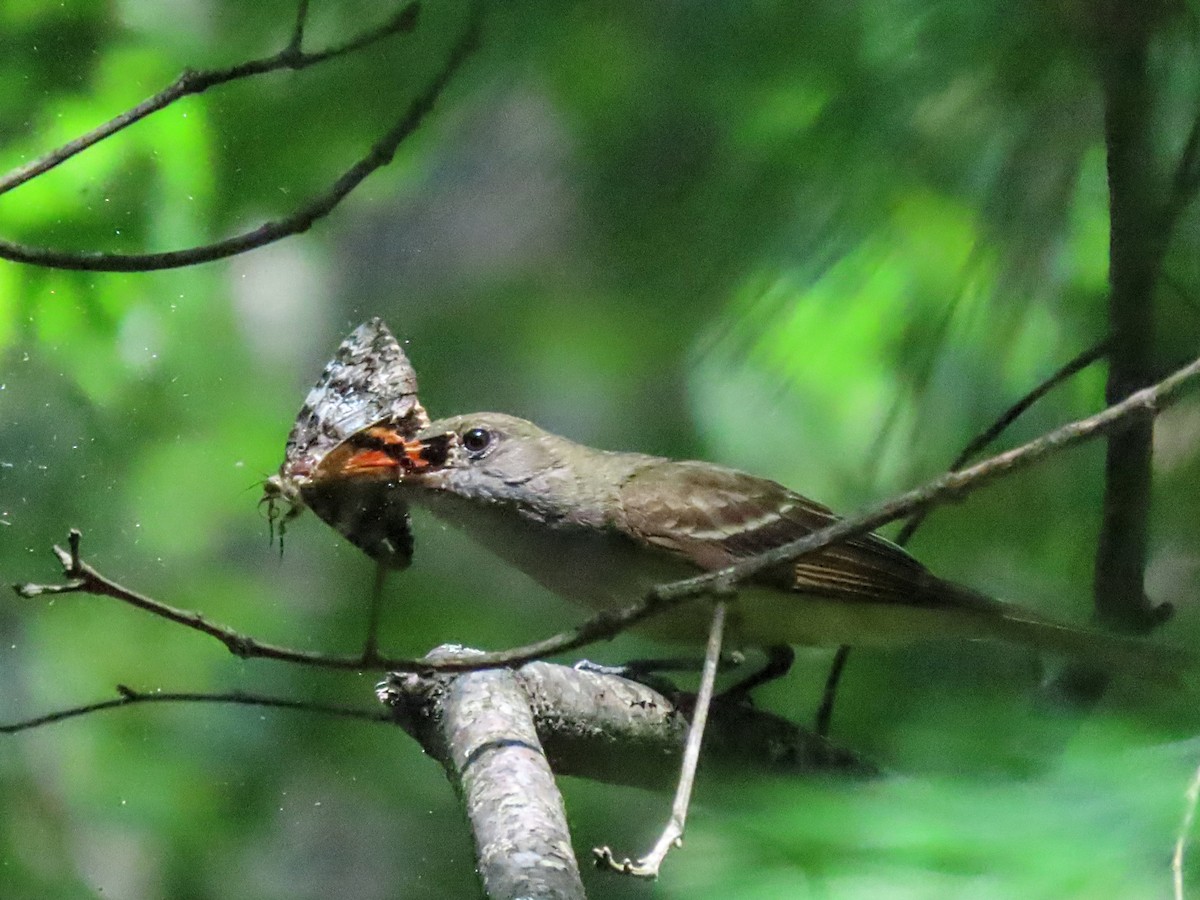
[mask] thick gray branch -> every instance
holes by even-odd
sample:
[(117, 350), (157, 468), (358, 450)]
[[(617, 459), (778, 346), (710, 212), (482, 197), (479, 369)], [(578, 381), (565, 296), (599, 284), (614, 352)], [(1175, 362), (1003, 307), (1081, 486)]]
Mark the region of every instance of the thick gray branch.
[[(669, 791), (674, 784), (688, 728), (691, 694), (666, 697), (645, 685), (621, 678), (543, 662), (532, 662), (516, 672), (533, 710), (537, 729), (556, 772), (612, 783)], [(875, 774), (876, 769), (864, 759), (782, 718), (738, 702), (727, 701), (715, 698), (706, 731), (702, 766), (798, 775), (835, 772), (863, 776)]]
[[(476, 842), (478, 867), (489, 898), (572, 898), (583, 896), (560, 797), (551, 772), (662, 790), (672, 788), (687, 733), (690, 695), (668, 698), (646, 686), (618, 677), (535, 661), (516, 670), (498, 669), (461, 673), (393, 673), (379, 689), (379, 698), (392, 707), (395, 718), (442, 766), (463, 800)], [(877, 771), (865, 760), (783, 719), (738, 703), (717, 701), (712, 708), (704, 746), (703, 767), (804, 774), (832, 772), (868, 777)], [(455, 646), (436, 649), (429, 657), (470, 654)]]
[(477, 866), (485, 894), (493, 900), (582, 900), (585, 896), (567, 825), (563, 803), (537, 733), (529, 703), (513, 671), (493, 668), (442, 679), (425, 679), (415, 675), (399, 676), (394, 687), (381, 689), (379, 696), (398, 710), (398, 719), (446, 769), (447, 775), (461, 797), (475, 841)]

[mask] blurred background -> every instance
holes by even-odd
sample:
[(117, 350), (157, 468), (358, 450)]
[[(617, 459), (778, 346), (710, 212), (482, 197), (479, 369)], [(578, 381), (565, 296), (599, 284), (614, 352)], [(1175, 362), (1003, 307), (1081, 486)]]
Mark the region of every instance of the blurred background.
[[(399, 155), (308, 233), (223, 262), (150, 274), (71, 273), (0, 262), (0, 583), (57, 580), (50, 546), (80, 527), (85, 558), (117, 581), (265, 640), (306, 649), (353, 653), (363, 637), (372, 563), (310, 515), (293, 524), (281, 558), (256, 503), (307, 391), (346, 332), (377, 314), (404, 340), (432, 415), (502, 409), (594, 445), (713, 460), (774, 478), (847, 513), (936, 475), (1003, 409), (1107, 332), (1108, 219), (1101, 103), (1084, 4), (867, 2), (511, 3), (488, 5), (481, 47)], [(1200, 749), (1192, 700), (1123, 680), (1087, 715), (1054, 705), (1038, 687), (1058, 663), (989, 644), (941, 644), (851, 654), (832, 736), (878, 760), (890, 774), (871, 784), (720, 776), (703, 779), (685, 844), (653, 886), (586, 871), (590, 897), (1162, 897), (1169, 892), (1171, 851)], [(445, 898), (476, 894), (470, 838), (442, 771), (396, 729), (243, 707), (157, 705), (100, 714), (0, 739), (0, 895), (15, 898)], [(0, 238), (67, 250), (138, 252), (202, 244), (293, 211), (362, 155), (436, 73), (466, 19), (462, 2), (428, 2), (416, 31), (322, 66), (241, 81), (176, 104), (0, 199)], [(6, 0), (0, 7), (0, 172), (21, 164), (132, 106), (188, 68), (224, 66), (278, 51), (292, 34), (294, 1)], [(233, 658), (217, 643), (107, 599), (78, 595), (31, 601), (0, 597), (0, 715), (6, 722), (113, 695), (117, 682), (144, 690), (253, 691), (372, 707), (377, 672), (337, 675)], [(934, 513), (910, 547), (941, 574), (1076, 622), (1088, 619), (1104, 451), (1095, 443)], [(383, 645), (395, 655), (417, 655), (444, 641), (494, 649), (532, 641), (582, 617), (432, 521), (418, 520), (416, 565), (389, 583)], [(1149, 595), (1178, 609), (1156, 640), (1195, 644), (1200, 574), (1200, 403), (1190, 399), (1158, 421)], [(603, 842), (630, 854), (649, 845), (667, 812), (667, 796), (564, 779), (577, 854)], [(1198, 218), (1191, 209), (1175, 229), (1156, 313), (1154, 364), (1162, 374), (1194, 356), (1200, 334)], [(1163, 28), (1152, 64), (1163, 172), (1183, 147), (1200, 95), (1194, 36), (1186, 24)], [(1103, 407), (1102, 364), (1055, 390), (1003, 438), (1007, 447)], [(831, 653), (805, 650), (795, 673), (761, 692), (759, 705), (810, 723)], [(368, 0), (312, 0), (306, 48), (335, 44), (394, 12)], [(626, 636), (588, 654), (610, 662), (662, 649)]]

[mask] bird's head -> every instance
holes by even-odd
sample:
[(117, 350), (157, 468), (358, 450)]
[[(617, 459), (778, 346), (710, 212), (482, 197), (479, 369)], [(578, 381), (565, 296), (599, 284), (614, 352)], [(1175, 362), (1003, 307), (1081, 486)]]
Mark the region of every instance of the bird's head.
[(568, 447), (575, 446), (570, 441), (547, 432), (527, 420), (500, 413), (481, 412), (456, 416), (433, 422), (415, 436), (421, 449), (417, 452), (429, 461), (429, 465), (405, 474), (403, 481), (421, 487), (452, 491), (465, 498), (480, 500), (513, 500), (521, 497), (523, 487), (536, 484), (550, 473), (564, 465)]
[(417, 434), (418, 455), (429, 464), (405, 472), (401, 482), (423, 490), (412, 491), (414, 501), (429, 504), (437, 514), (438, 498), (449, 496), (475, 504), (502, 505), (519, 512), (524, 518), (551, 525), (605, 527), (613, 511), (622, 471), (635, 462), (637, 454), (616, 454), (594, 450), (544, 430), (530, 422), (509, 415), (485, 412), (457, 416), (435, 422)]

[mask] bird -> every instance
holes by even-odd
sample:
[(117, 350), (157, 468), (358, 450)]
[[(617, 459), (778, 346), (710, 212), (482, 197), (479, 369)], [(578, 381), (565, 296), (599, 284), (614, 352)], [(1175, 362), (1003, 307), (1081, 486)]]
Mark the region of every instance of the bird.
[[(398, 505), (423, 507), (559, 597), (599, 612), (626, 607), (658, 585), (725, 567), (796, 540), (840, 520), (832, 510), (772, 480), (709, 462), (591, 448), (504, 413), (478, 412), (433, 421), (414, 432), (379, 423), (348, 438), (318, 486), (328, 490), (342, 471), (378, 484)], [(741, 584), (728, 610), (727, 645), (766, 650), (769, 662), (760, 682), (790, 667), (793, 646), (879, 646), (931, 639), (997, 640), (1035, 648), (1151, 680), (1175, 684), (1185, 654), (1143, 640), (1065, 623), (937, 576), (904, 549), (877, 533), (867, 533), (768, 569)], [(660, 641), (703, 647), (708, 632), (710, 601), (697, 598), (644, 621), (638, 630)]]

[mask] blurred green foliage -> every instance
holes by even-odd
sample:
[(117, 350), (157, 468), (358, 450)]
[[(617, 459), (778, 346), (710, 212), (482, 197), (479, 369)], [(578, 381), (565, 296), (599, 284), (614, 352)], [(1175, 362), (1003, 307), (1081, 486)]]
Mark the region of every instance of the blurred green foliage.
[[(382, 314), (407, 341), (432, 413), (501, 408), (594, 444), (711, 459), (769, 475), (847, 512), (935, 474), (1006, 406), (1106, 331), (1107, 221), (1102, 112), (1080, 5), (773, 2), (543, 4), (517, 0), (490, 8), (482, 47), (412, 141), (313, 232), (226, 262), (148, 275), (65, 273), (0, 263), (0, 582), (55, 579), (49, 546), (80, 526), (88, 559), (118, 581), (268, 640), (329, 651), (351, 651), (362, 636), (370, 563), (312, 518), (296, 523), (280, 560), (254, 507), (305, 392), (342, 336), (365, 317)], [(1054, 708), (1038, 693), (1038, 662), (1009, 647), (946, 645), (858, 653), (852, 660), (835, 720), (836, 738), (876, 756), (892, 774), (875, 784), (708, 780), (680, 851), (655, 887), (588, 873), (592, 897), (1163, 897), (1189, 773), (1200, 759), (1192, 704), (1123, 682), (1085, 719)], [(97, 715), (0, 741), (0, 895), (7, 897), (455, 897), (475, 892), (470, 841), (442, 773), (397, 731), (301, 715), (236, 708), (154, 706)], [(199, 244), (292, 211), (361, 155), (435, 72), (463, 22), (462, 4), (428, 2), (416, 32), (322, 67), (239, 82), (175, 105), (0, 199), (0, 237), (64, 249), (135, 252)], [(147, 0), (53, 4), (7, 0), (0, 8), (0, 171), (21, 164), (158, 91), (184, 68), (227, 65), (278, 50), (291, 32), (295, 3), (188, 0), (163, 8)], [(111, 695), (117, 682), (149, 690), (251, 690), (370, 706), (376, 672), (339, 676), (233, 659), (214, 643), (101, 598), (0, 602), (0, 716), (7, 721)], [(941, 573), (1071, 619), (1087, 618), (1102, 450), (1094, 445), (932, 515), (913, 549)], [(430, 522), (419, 522), (417, 565), (390, 584), (385, 646), (408, 655), (449, 640), (493, 649), (540, 637), (580, 616)], [(1159, 638), (1189, 644), (1198, 634), (1200, 406), (1192, 400), (1160, 420), (1150, 593), (1179, 611)], [(564, 785), (579, 852), (602, 842), (630, 851), (650, 842), (667, 798), (576, 781)], [(1164, 372), (1200, 344), (1196, 210), (1180, 221), (1159, 306), (1157, 362)], [(1177, 155), (1200, 100), (1192, 37), (1166, 29), (1155, 49), (1163, 153)], [(1104, 372), (1095, 366), (1039, 404), (1005, 438), (1013, 443), (1101, 406)], [(335, 43), (392, 13), (366, 0), (312, 0), (308, 47)], [(760, 702), (805, 721), (813, 713), (829, 655), (813, 652)], [(654, 649), (633, 637), (592, 651), (609, 660)]]

